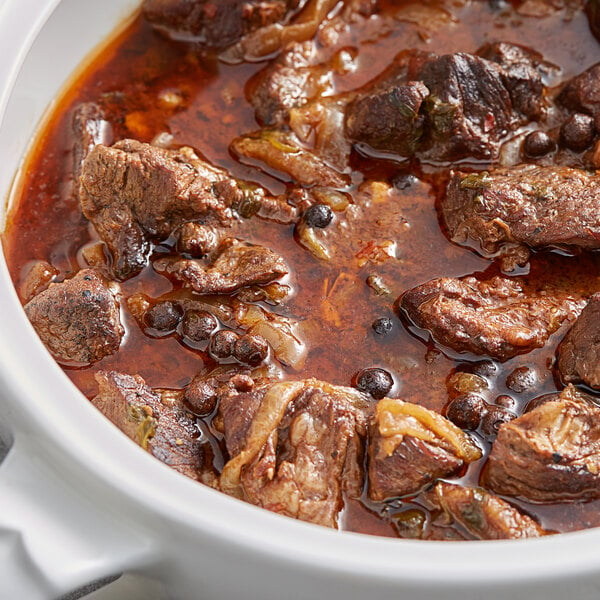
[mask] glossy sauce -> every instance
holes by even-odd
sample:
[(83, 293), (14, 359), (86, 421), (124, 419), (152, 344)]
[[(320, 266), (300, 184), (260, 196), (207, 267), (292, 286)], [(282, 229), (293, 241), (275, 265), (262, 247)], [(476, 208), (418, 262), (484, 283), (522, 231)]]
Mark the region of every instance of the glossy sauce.
[[(357, 201), (361, 219), (338, 213), (326, 233), (336, 255), (331, 264), (317, 260), (294, 240), (293, 228), (255, 219), (244, 222), (242, 238), (272, 248), (286, 257), (295, 294), (275, 311), (302, 321), (303, 337), (310, 351), (301, 373), (288, 369), (289, 378), (314, 377), (346, 386), (360, 369), (379, 365), (393, 374), (396, 383), (390, 395), (440, 411), (448, 401), (446, 381), (457, 370), (469, 370), (482, 357), (448, 356), (411, 334), (395, 313), (395, 301), (402, 292), (435, 277), (497, 272), (495, 264), (449, 242), (440, 229), (435, 206), (436, 193), (446, 173), (444, 168), (382, 160), (374, 161), (355, 155), (353, 180), (358, 188), (365, 178), (385, 180), (393, 185), (393, 193), (364, 205)], [(79, 249), (96, 239), (72, 194), (71, 120), (73, 108), (82, 101), (99, 102), (113, 126), (115, 140), (131, 137), (148, 142), (163, 131), (173, 135), (173, 146), (189, 145), (210, 162), (227, 169), (236, 177), (259, 182), (275, 194), (283, 191), (286, 184), (250, 166), (241, 165), (227, 150), (233, 137), (258, 129), (252, 108), (245, 98), (245, 82), (266, 64), (225, 65), (193, 45), (174, 43), (157, 34), (140, 18), (107, 47), (65, 94), (43, 130), (23, 176), (3, 241), (11, 274), (17, 288), (32, 261), (44, 259), (60, 270), (59, 280), (85, 266)], [(413, 20), (397, 12), (408, 3), (386, 1), (379, 15), (341, 35), (333, 49), (323, 50), (323, 59), (342, 47), (356, 55), (356, 69), (335, 79), (338, 92), (358, 87), (383, 70), (402, 48), (420, 48), (441, 54), (456, 51), (473, 52), (486, 42), (510, 41), (531, 46), (559, 68), (549, 83), (555, 85), (589, 67), (598, 59), (598, 42), (590, 35), (584, 14), (558, 10), (545, 17), (520, 16), (511, 5), (458, 1), (413, 4)], [(180, 388), (214, 364), (208, 355), (185, 347), (173, 337), (151, 338), (145, 335), (125, 307), (123, 313), (127, 334), (119, 352), (86, 369), (66, 369), (67, 373), (88, 398), (96, 394), (94, 371), (111, 369), (140, 374), (151, 387)], [(499, 395), (510, 394), (522, 409), (531, 398), (558, 389), (552, 369), (556, 346), (564, 334), (564, 328), (553, 335), (545, 347), (495, 366), (495, 372), (488, 376), (490, 404)], [(587, 296), (600, 288), (600, 256), (591, 253), (569, 258), (559, 254), (534, 253), (526, 279), (534, 287), (544, 284)], [(383, 504), (349, 502), (341, 523), (344, 529), (382, 535), (400, 535), (393, 515), (423, 505), (418, 496), (414, 501)], [(516, 502), (549, 530), (564, 531), (600, 525), (600, 503), (548, 506)], [(148, 267), (138, 276), (122, 283), (124, 296), (142, 292), (153, 298), (172, 291), (172, 284)], [(506, 388), (506, 376), (519, 366), (537, 369), (538, 386), (520, 395)], [(379, 263), (358, 261), (372, 243), (395, 242), (394, 257)], [(370, 325), (379, 317), (390, 317), (395, 325), (390, 335), (376, 336)], [(365, 282), (372, 274), (383, 278), (392, 293), (378, 296)], [(185, 100), (175, 109), (160, 99), (172, 91)], [(464, 481), (475, 485), (482, 461), (465, 472)], [(413, 22), (418, 20), (436, 25), (427, 29)], [(481, 446), (489, 447), (490, 440), (480, 438)]]

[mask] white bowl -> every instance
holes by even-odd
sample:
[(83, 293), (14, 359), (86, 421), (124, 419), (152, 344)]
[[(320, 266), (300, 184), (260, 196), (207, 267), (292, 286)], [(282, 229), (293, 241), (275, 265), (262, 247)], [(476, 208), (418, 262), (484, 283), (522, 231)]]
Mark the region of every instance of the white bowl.
[[(13, 446), (0, 468), (0, 598), (31, 600), (57, 597), (93, 580), (123, 572), (138, 572), (161, 581), (171, 598), (216, 600), (249, 599), (409, 600), (453, 599), (596, 600), (600, 597), (600, 529), (522, 541), (456, 543), (405, 541), (338, 532), (268, 513), (193, 482), (162, 465), (124, 436), (87, 402), (46, 352), (25, 317), (2, 259), (0, 266), (0, 429)], [(139, 3), (131, 0), (4, 0), (0, 7), (0, 83), (0, 197), (6, 198), (41, 117), (74, 68)]]

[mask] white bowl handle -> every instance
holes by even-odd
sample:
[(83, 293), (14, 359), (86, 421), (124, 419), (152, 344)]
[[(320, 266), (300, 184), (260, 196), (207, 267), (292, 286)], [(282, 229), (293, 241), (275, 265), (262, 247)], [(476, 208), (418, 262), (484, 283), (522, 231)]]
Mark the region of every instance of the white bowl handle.
[(118, 513), (119, 507), (113, 507), (111, 511), (101, 509), (102, 505), (87, 497), (85, 490), (78, 490), (68, 477), (63, 477), (36, 454), (33, 446), (28, 446), (26, 438), (16, 440), (5, 459), (0, 465), (0, 597), (27, 600), (51, 600), (98, 580), (148, 566), (153, 560), (152, 543), (131, 527), (123, 516)]

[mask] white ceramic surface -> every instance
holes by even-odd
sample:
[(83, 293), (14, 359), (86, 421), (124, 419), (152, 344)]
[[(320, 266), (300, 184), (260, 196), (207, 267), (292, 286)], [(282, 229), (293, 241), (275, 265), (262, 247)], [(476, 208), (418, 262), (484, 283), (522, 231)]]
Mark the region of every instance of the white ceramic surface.
[[(100, 577), (131, 571), (160, 580), (173, 599), (244, 600), (318, 599), (343, 600), (435, 599), (596, 600), (600, 597), (600, 529), (527, 541), (462, 543), (402, 541), (337, 532), (284, 518), (240, 502), (184, 478), (150, 457), (109, 423), (77, 391), (44, 349), (24, 316), (2, 260), (0, 266), (0, 428), (13, 444), (8, 458), (0, 465), (0, 599), (49, 600)], [(0, 198), (5, 198), (39, 120), (74, 67), (138, 2), (127, 0), (0, 0), (0, 117)], [(41, 33), (24, 63), (24, 54), (41, 28)], [(58, 7), (44, 26), (46, 17), (57, 3)]]

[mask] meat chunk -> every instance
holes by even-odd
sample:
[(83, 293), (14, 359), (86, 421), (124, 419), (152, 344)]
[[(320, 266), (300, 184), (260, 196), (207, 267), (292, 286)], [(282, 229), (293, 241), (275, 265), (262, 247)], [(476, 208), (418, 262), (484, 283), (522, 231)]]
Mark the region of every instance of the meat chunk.
[(429, 96), (429, 89), (421, 82), (410, 81), (404, 84), (393, 85), (384, 90), (361, 95), (348, 105), (346, 113), (346, 129), (349, 137), (353, 140), (363, 142), (375, 149), (395, 152), (403, 156), (411, 156), (418, 150), (424, 130), (425, 118), (421, 111), (422, 102)]
[(465, 465), (482, 457), (481, 451), (468, 435), (442, 416), (421, 406), (394, 399), (384, 398), (378, 402), (370, 433), (369, 462), (369, 495), (372, 500), (379, 501), (396, 496), (413, 495), (438, 478), (456, 473)]
[(97, 361), (116, 352), (119, 348), (124, 331), (120, 321), (120, 311), (117, 296), (119, 289), (114, 283), (109, 283), (93, 269), (85, 269), (80, 271), (73, 277), (60, 283), (53, 283), (45, 290), (33, 297), (24, 307), (27, 315), (39, 336), (55, 359), (63, 364), (84, 366)]
[(595, 117), (600, 113), (600, 63), (597, 63), (572, 79), (566, 84), (558, 97), (558, 101), (564, 106), (571, 111), (589, 114)]
[(242, 199), (243, 194), (236, 182), (224, 172), (213, 167), (198, 158), (191, 149), (169, 150), (130, 140), (123, 140), (110, 147), (99, 145), (92, 150), (83, 163), (80, 192), (82, 212), (92, 223), (113, 256), (113, 272), (121, 280), (136, 274), (145, 266), (153, 241), (164, 239), (177, 227), (187, 221), (197, 221), (212, 225), (229, 226), (235, 220), (235, 213), (231, 207)]
[(225, 48), (237, 42), (246, 34), (266, 25), (280, 22), (285, 18), (290, 8), (298, 4), (296, 0), (145, 0), (142, 7), (145, 18), (159, 29), (164, 30), (176, 38), (190, 39), (212, 48)]
[(346, 116), (346, 129), (352, 141), (365, 143), (375, 149), (393, 152), (405, 157), (417, 155), (427, 159), (448, 161), (467, 158), (489, 159), (496, 157), (503, 138), (529, 120), (540, 118), (545, 113), (544, 88), (539, 70), (542, 61), (539, 55), (523, 47), (505, 43), (499, 43), (481, 49), (485, 57), (464, 53), (457, 53), (440, 56), (413, 50), (404, 51), (395, 58), (395, 63), (358, 94), (348, 105)]
[(283, 258), (273, 251), (265, 247), (234, 242), (219, 253), (216, 259), (206, 268), (201, 262), (191, 259), (167, 259), (156, 261), (155, 266), (156, 270), (163, 273), (202, 294), (225, 293), (232, 292), (244, 286), (267, 284), (288, 273), (288, 268)]
[(325, 187), (344, 188), (348, 186), (350, 182), (348, 176), (340, 173), (328, 165), (317, 155), (303, 148), (294, 135), (275, 129), (264, 129), (257, 132), (236, 138), (231, 145), (231, 150), (237, 155), (259, 161), (274, 169), (287, 175), (296, 182), (308, 186), (316, 185)]
[(436, 342), (459, 353), (470, 352), (479, 355), (486, 355), (502, 361), (544, 345), (550, 335), (559, 328), (565, 320), (574, 320), (579, 314), (581, 302), (570, 297), (554, 297), (543, 292), (528, 294), (524, 291), (522, 282), (514, 278), (495, 277), (487, 281), (478, 280), (473, 277), (460, 278), (440, 278), (421, 285), (407, 292), (401, 297), (400, 307), (415, 325), (428, 331)]
[(247, 392), (231, 393), (220, 398), (226, 444), (231, 458), (224, 466), (220, 480), (221, 490), (278, 513), (330, 527), (337, 527), (338, 515), (343, 506), (343, 494), (358, 498), (362, 485), (362, 441), (366, 433), (368, 399), (357, 390), (335, 386), (314, 380), (275, 383)]
[(474, 174), (459, 172), (453, 173), (441, 204), (442, 220), (452, 240), (458, 243), (478, 242), (483, 252), (494, 253), (505, 243), (521, 243), (533, 248), (554, 247), (577, 247), (587, 249), (600, 248), (600, 178), (579, 169), (530, 165), (524, 165)]
[(310, 99), (330, 94), (333, 90), (332, 71), (322, 65), (314, 65), (315, 49), (315, 42), (305, 42), (301, 44), (294, 44), (281, 54), (280, 57), (259, 73), (253, 89), (249, 99), (255, 109), (258, 121), (264, 125), (280, 125), (285, 122), (291, 109), (303, 105)]
[(463, 528), (475, 539), (488, 540), (530, 538), (543, 536), (547, 533), (538, 523), (528, 516), (522, 513), (505, 501), (481, 488), (466, 487), (439, 481), (430, 495), (431, 501), (444, 511), (445, 515), (450, 521), (459, 525)]
[(183, 406), (183, 392), (157, 392), (148, 387), (140, 376), (133, 376), (113, 371), (100, 371), (95, 375), (99, 386), (99, 392), (91, 401), (108, 419), (130, 438), (154, 456), (177, 471), (193, 479), (199, 479), (203, 462), (203, 456), (199, 433), (194, 416)]
[(580, 315), (559, 346), (558, 370), (564, 382), (582, 382), (596, 389), (600, 389), (600, 292), (592, 296)]
[(430, 92), (428, 107), (429, 156), (441, 160), (457, 160), (468, 156), (481, 159), (486, 159), (495, 156), (501, 138), (523, 121), (514, 110), (509, 91), (505, 85), (502, 69), (494, 63), (466, 53), (457, 53), (429, 60), (421, 68), (416, 79), (422, 80)]
[(585, 501), (600, 498), (600, 408), (594, 404), (572, 399), (572, 394), (557, 401), (546, 402), (520, 417), (500, 426), (497, 438), (494, 443), (481, 479), (483, 485), (500, 494), (523, 497), (530, 500), (540, 502)]

